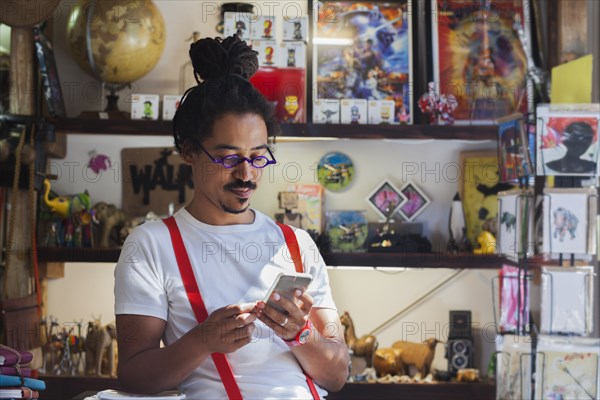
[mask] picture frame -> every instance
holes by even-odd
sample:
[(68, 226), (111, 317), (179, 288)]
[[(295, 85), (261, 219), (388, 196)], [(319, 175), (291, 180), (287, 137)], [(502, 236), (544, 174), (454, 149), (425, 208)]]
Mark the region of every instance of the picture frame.
[(516, 261), (526, 252), (528, 256), (534, 255), (533, 227), (534, 203), (533, 190), (525, 190), (515, 189), (497, 193), (498, 202), (497, 241), (496, 245), (498, 253), (508, 258)]
[(524, 117), (522, 113), (517, 113), (495, 120), (498, 127), (498, 143), (499, 177), (500, 182), (523, 183), (529, 181), (533, 182), (535, 171), (533, 167), (533, 152), (534, 146), (531, 146), (530, 139), (526, 132)]
[(405, 196), (406, 200), (400, 207), (398, 211), (406, 221), (412, 221), (428, 207), (431, 201), (427, 195), (415, 184), (410, 181), (404, 184), (400, 190), (403, 196)]
[(380, 222), (388, 221), (399, 209), (407, 200), (407, 199), (393, 183), (386, 179), (384, 179), (370, 192), (366, 198), (366, 200), (379, 216), (380, 218)]
[(413, 89), (412, 8), (412, 0), (396, 0), (392, 1), (314, 1), (312, 7), (313, 23), (312, 72), (313, 101), (324, 99), (336, 99), (393, 100), (395, 105), (390, 122), (412, 124), (413, 120)]
[(487, 151), (470, 151), (460, 153), (459, 160), (460, 170), (459, 181), (460, 193), (463, 203), (467, 240), (471, 243), (477, 243), (477, 239), (483, 229), (497, 237), (497, 230), (498, 204), (497, 197), (498, 193), (512, 189), (513, 185), (509, 183), (503, 183), (499, 181), (498, 170), (498, 152), (493, 150)]
[(581, 255), (595, 253), (596, 234), (595, 225), (597, 210), (597, 196), (595, 188), (544, 188), (543, 211), (543, 252), (550, 255), (554, 258), (561, 254), (577, 254)]
[(527, 59), (519, 38), (513, 27), (516, 21), (521, 21), (524, 30), (531, 26), (525, 17), (530, 15), (526, 2), (516, 2), (500, 0), (489, 0), (487, 10), (477, 3), (461, 0), (431, 0), (431, 14), (434, 82), (438, 85), (437, 90), (440, 94), (453, 94), (459, 104), (453, 115), (457, 124), (492, 124), (495, 119), (515, 112), (528, 113), (529, 91), (526, 83)]
[(332, 252), (365, 252), (366, 241), (368, 234), (368, 224), (365, 210), (330, 210), (326, 212), (326, 232), (329, 238), (330, 244), (330, 248)]
[(590, 104), (586, 105), (540, 105), (537, 109), (536, 129), (537, 133), (536, 145), (537, 159), (537, 175), (563, 176), (589, 176), (598, 175), (600, 150), (598, 134), (600, 127), (600, 104)]

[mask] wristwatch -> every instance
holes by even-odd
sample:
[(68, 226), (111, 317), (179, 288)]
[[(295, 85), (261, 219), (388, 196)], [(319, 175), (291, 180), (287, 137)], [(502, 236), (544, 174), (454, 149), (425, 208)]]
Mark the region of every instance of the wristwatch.
[(309, 318), (307, 319), (305, 324), (299, 331), (294, 339), (288, 340), (283, 339), (286, 344), (291, 347), (299, 346), (305, 344), (308, 340), (310, 336), (313, 325)]

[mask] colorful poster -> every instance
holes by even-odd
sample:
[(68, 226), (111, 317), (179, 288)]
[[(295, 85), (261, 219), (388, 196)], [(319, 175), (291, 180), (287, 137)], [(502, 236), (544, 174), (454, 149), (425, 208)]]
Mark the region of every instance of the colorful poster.
[(514, 27), (515, 23), (524, 21), (523, 4), (521, 0), (432, 0), (432, 12), (434, 67), (434, 77), (439, 93), (455, 95), (459, 106), (454, 112), (457, 123), (461, 121), (478, 120), (490, 121), (518, 111), (526, 113), (528, 104), (525, 75), (527, 68), (526, 57)]
[(394, 122), (407, 121), (406, 115), (411, 115), (412, 93), (412, 65), (411, 0), (403, 0), (394, 2), (375, 2), (327, 1), (317, 2), (314, 44), (313, 67), (316, 91), (315, 99), (346, 99), (393, 100), (395, 105)]

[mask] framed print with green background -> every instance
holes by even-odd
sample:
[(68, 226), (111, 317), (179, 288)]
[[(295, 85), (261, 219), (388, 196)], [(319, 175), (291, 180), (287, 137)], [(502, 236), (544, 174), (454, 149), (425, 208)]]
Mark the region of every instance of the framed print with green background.
[(319, 181), (324, 188), (331, 191), (336, 192), (344, 190), (351, 182), (354, 176), (355, 171), (353, 163), (349, 156), (343, 153), (334, 151), (326, 154), (321, 158), (317, 166), (317, 176)]
[(323, 99), (362, 99), (382, 102), (390, 100), (394, 102), (393, 123), (412, 123), (412, 83), (413, 79), (412, 62), (412, 0), (391, 1), (314, 1), (313, 6), (314, 23), (313, 48), (313, 74), (314, 102)]
[(330, 240), (331, 252), (362, 252), (366, 251), (365, 245), (368, 234), (368, 223), (365, 215), (365, 211), (361, 210), (345, 210), (341, 211), (326, 211), (326, 228), (327, 234)]
[(528, 108), (528, 94), (526, 82), (527, 61), (526, 56), (517, 34), (513, 27), (515, 23), (522, 23), (524, 27), (529, 26), (524, 21), (524, 0), (432, 0), (433, 58), (434, 79), (440, 93), (454, 95), (458, 102), (458, 108), (453, 112), (457, 124), (477, 121), (490, 124), (496, 119), (518, 111), (526, 115)]
[(463, 200), (467, 237), (470, 243), (477, 243), (477, 238), (483, 229), (497, 236), (498, 193), (513, 188), (512, 184), (499, 182), (498, 171), (498, 159), (496, 151), (483, 151), (481, 152), (464, 152), (460, 154), (461, 177), (461, 196)]

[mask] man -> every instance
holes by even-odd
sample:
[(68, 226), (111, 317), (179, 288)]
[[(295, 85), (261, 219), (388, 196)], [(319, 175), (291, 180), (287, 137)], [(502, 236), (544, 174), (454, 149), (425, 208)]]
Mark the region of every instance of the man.
[(191, 167), (195, 192), (190, 203), (176, 213), (172, 221), (181, 235), (208, 317), (199, 323), (191, 306), (193, 301), (183, 288), (180, 257), (175, 257), (172, 227), (159, 221), (142, 225), (131, 234), (123, 248), (136, 250), (122, 253), (115, 272), (115, 288), (119, 357), (118, 376), (124, 388), (132, 392), (155, 393), (178, 386), (191, 399), (227, 398), (231, 384), (217, 367), (214, 353), (225, 354), (235, 382), (243, 398), (312, 398), (309, 381), (316, 383), (319, 397), (342, 388), (347, 376), (348, 354), (337, 312), (330, 293), (325, 266), (314, 244), (306, 232), (295, 229), (305, 271), (313, 276), (313, 281), (307, 292), (297, 291), (293, 302), (275, 293), (272, 298), (288, 312), (287, 316), (262, 301), (277, 272), (295, 270), (282, 231), (271, 219), (250, 207), (250, 200), (261, 177), (262, 168), (275, 162), (267, 138), (276, 129), (271, 106), (247, 80), (259, 68), (255, 53), (235, 36), (224, 40), (204, 39), (192, 45), (190, 51), (196, 74), (204, 81), (188, 92), (174, 119), (175, 143), (183, 159)]

